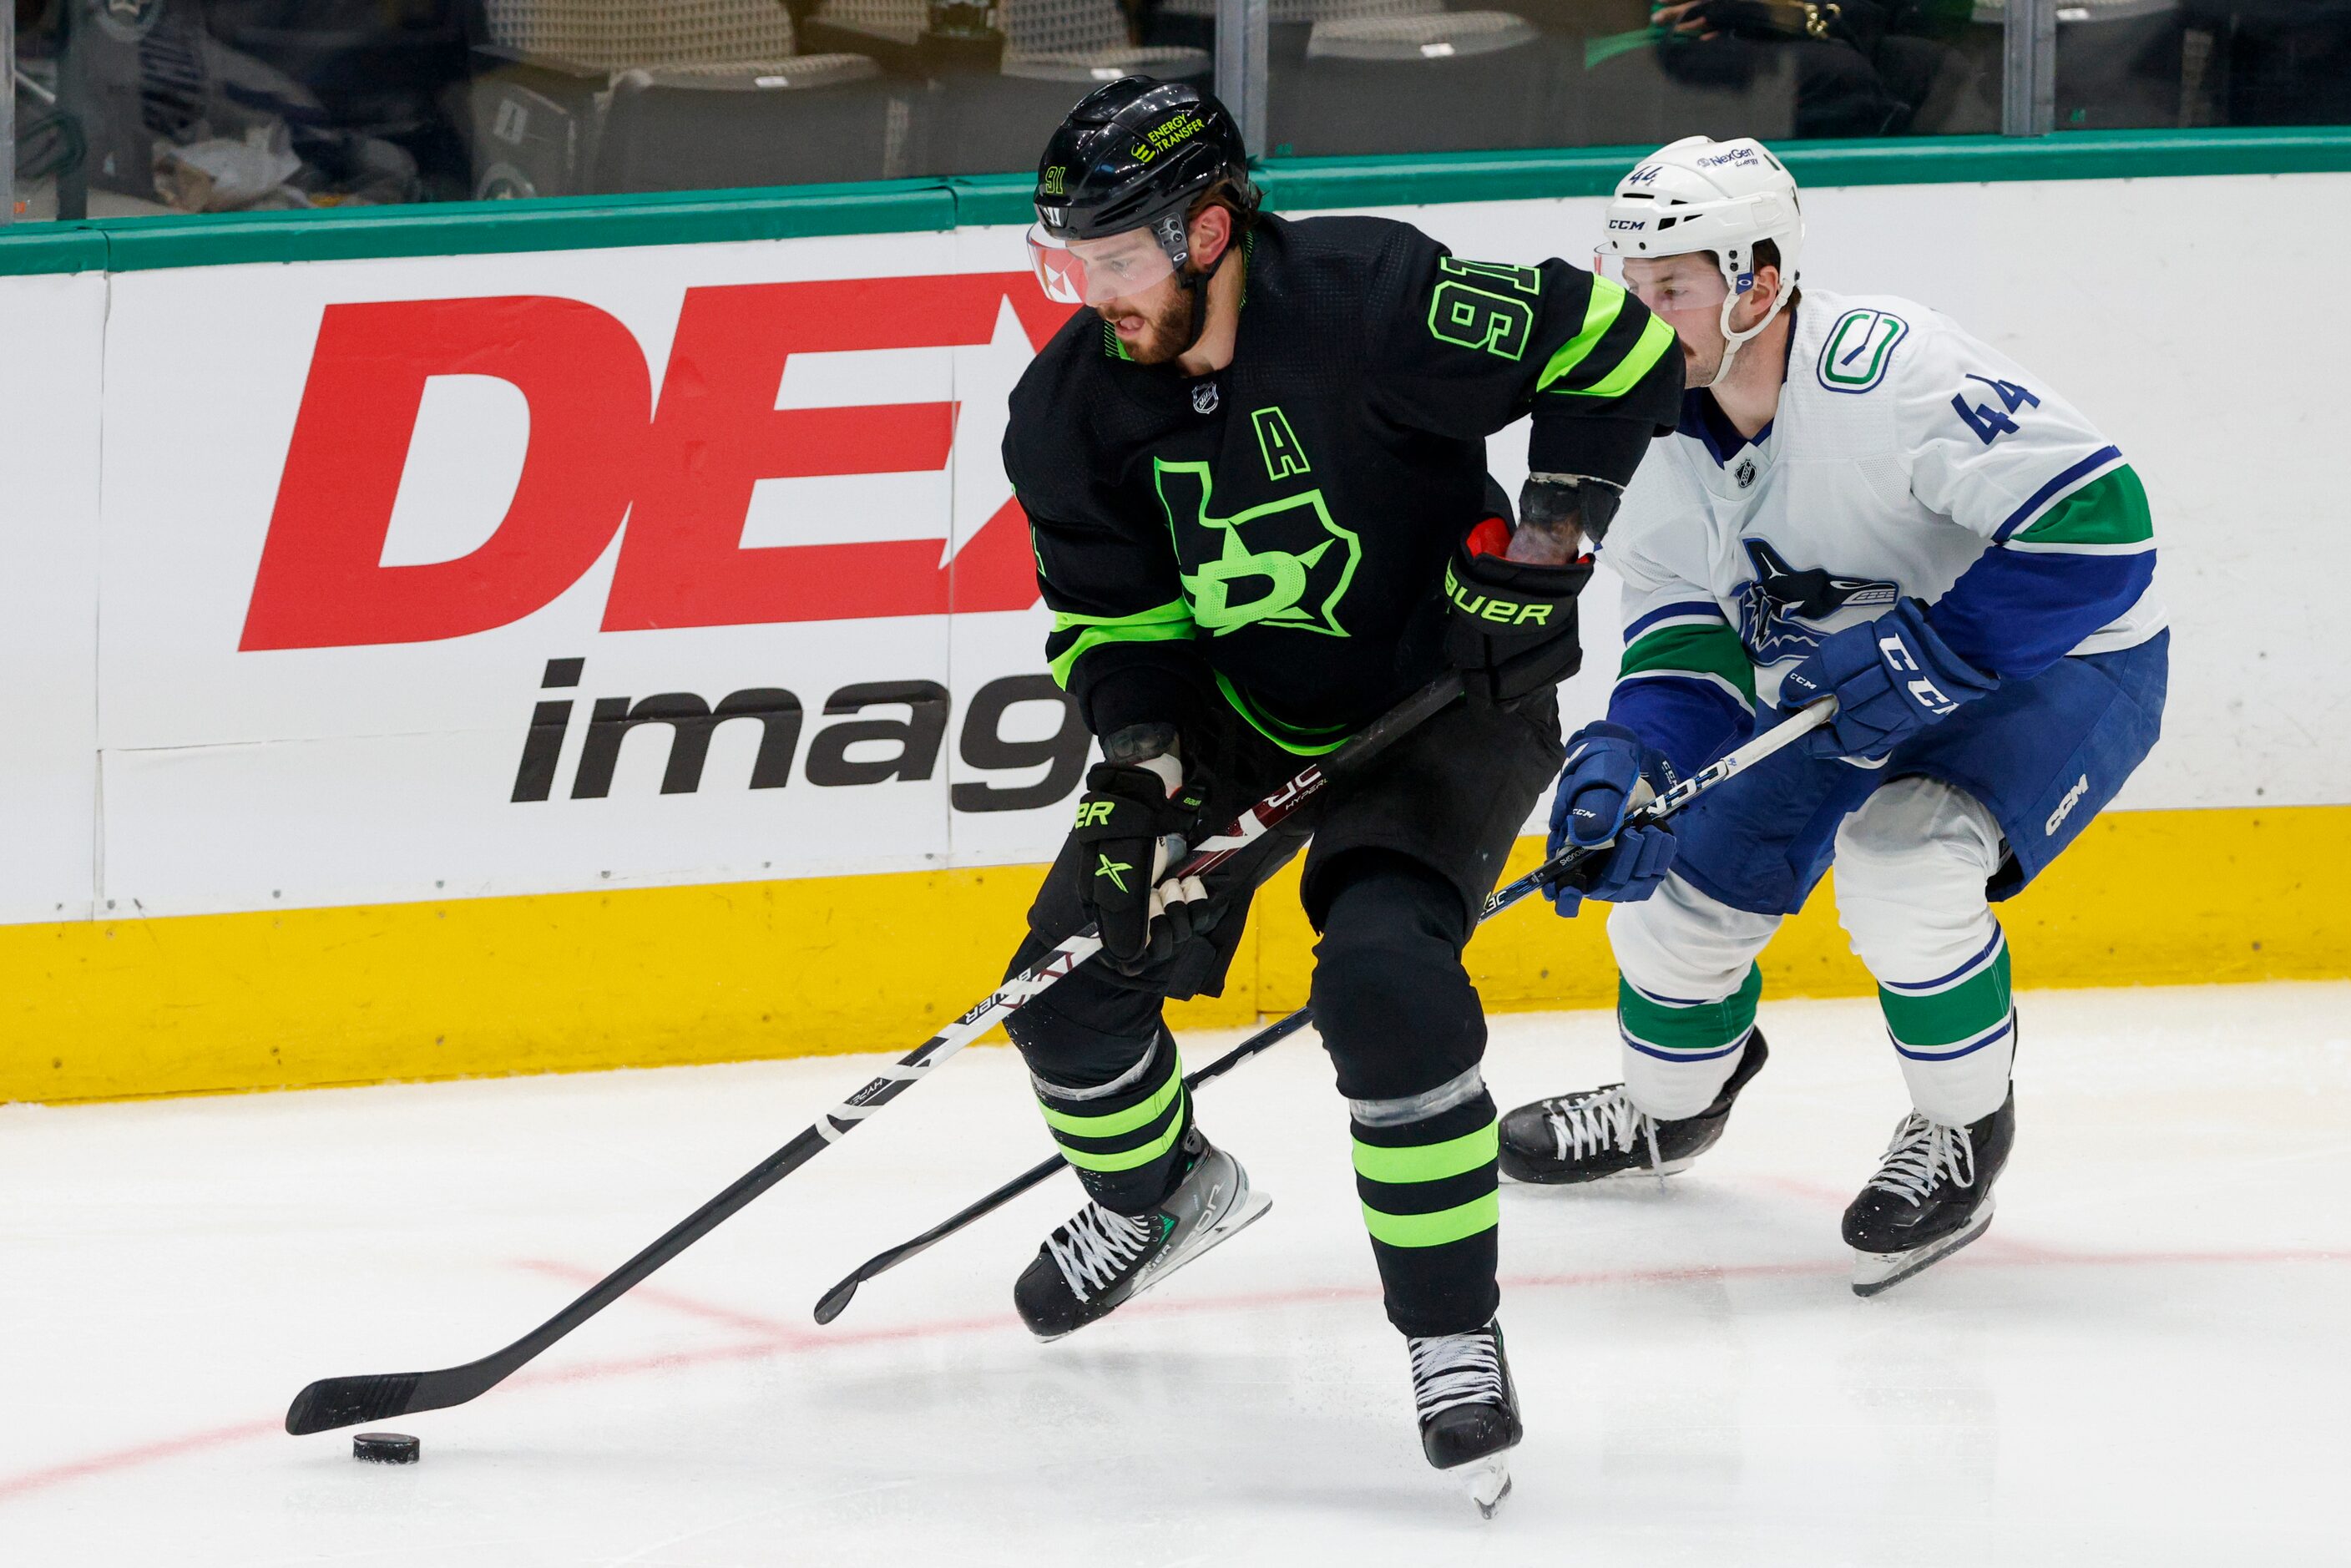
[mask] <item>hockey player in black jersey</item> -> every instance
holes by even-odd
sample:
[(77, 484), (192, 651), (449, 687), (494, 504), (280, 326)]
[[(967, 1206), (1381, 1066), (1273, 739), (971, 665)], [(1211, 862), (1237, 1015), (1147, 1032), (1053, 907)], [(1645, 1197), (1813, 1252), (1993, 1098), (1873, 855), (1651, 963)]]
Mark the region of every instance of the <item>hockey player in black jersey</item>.
[[(1520, 1435), (1497, 1315), (1497, 1112), (1479, 1072), (1486, 1028), (1460, 954), (1513, 841), (1562, 759), (1552, 686), (1576, 667), (1575, 596), (1590, 574), (1579, 528), (1599, 530), (1650, 440), (1677, 418), (1682, 368), (1671, 332), (1618, 287), (1555, 260), (1531, 267), (1459, 260), (1410, 225), (1364, 217), (1288, 221), (1259, 214), (1238, 132), (1222, 106), (1187, 87), (1130, 77), (1088, 96), (1055, 134), (1040, 166), (1031, 253), (1049, 293), (1082, 306), (1032, 363), (1012, 397), (1004, 461), (1032, 525), (1053, 668), (1102, 745), (1069, 839), (1036, 901), (1016, 970), (1091, 920), (1106, 950), (1009, 1020), (1049, 1124), (1092, 1201), (1049, 1237), (1014, 1290), (1024, 1322), (1049, 1340), (1085, 1326), (1254, 1220), (1268, 1201), (1196, 1122), (1162, 1000), (1219, 991), (1254, 889), (1306, 844), (1302, 902), (1319, 934), (1311, 1003), (1351, 1114), (1357, 1183), (1391, 1321), (1407, 1338), (1425, 1452), (1441, 1469), (1496, 1456)], [(1447, 668), (1461, 668), (1469, 694), (1205, 880), (1165, 877), (1194, 838)], [(1531, 413), (1531, 471), (1514, 534), (1485, 469), (1484, 438)]]

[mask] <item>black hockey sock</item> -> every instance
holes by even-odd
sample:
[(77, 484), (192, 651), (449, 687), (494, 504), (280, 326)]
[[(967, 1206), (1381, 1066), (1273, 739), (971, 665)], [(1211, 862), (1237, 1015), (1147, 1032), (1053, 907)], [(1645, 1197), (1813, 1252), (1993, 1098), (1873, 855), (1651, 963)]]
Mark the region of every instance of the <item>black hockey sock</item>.
[(1496, 1279), (1499, 1213), (1497, 1108), (1474, 1071), (1421, 1099), (1446, 1107), (1415, 1117), (1411, 1102), (1354, 1102), (1352, 1126), (1356, 1181), (1392, 1322), (1407, 1336), (1465, 1333), (1490, 1322), (1499, 1304)]
[(1416, 862), (1389, 852), (1363, 851), (1333, 862), (1323, 878), (1330, 894), (1312, 988), (1316, 1019), (1350, 1101), (1357, 1183), (1392, 1322), (1408, 1335), (1465, 1333), (1489, 1322), (1497, 1310), (1498, 1134), (1495, 1107), (1478, 1071), (1486, 1036), (1479, 998), (1459, 961), (1469, 929), (1459, 895), (1450, 883)]
[(1183, 1084), (1179, 1055), (1174, 1039), (1163, 1031), (1153, 1048), (1127, 1074), (1094, 1089), (1066, 1086), (1032, 1075), (1042, 1113), (1064, 1157), (1077, 1173), (1090, 1197), (1113, 1212), (1139, 1214), (1159, 1203), (1181, 1179), (1186, 1139), (1192, 1124), (1190, 1101)]

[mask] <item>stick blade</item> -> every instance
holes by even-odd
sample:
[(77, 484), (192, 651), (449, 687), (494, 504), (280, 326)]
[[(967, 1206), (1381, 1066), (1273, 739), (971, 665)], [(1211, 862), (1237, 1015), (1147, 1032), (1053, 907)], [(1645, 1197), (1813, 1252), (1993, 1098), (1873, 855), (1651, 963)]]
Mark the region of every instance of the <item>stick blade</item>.
[(862, 1270), (839, 1281), (820, 1298), (814, 1308), (814, 1321), (820, 1325), (829, 1324), (837, 1319), (853, 1298), (865, 1275)]
[(285, 1426), (289, 1435), (300, 1436), (395, 1417), (416, 1408), (414, 1396), (423, 1374), (403, 1374), (332, 1377), (313, 1382), (298, 1395), (287, 1410)]

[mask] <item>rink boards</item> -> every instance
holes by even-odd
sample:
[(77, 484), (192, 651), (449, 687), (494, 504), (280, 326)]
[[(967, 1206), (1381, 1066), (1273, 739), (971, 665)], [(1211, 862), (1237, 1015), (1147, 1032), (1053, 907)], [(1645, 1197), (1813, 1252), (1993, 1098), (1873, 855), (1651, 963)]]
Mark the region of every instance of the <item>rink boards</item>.
[[(912, 1044), (994, 980), (1082, 770), (1085, 738), (1045, 673), (1025, 527), (997, 458), (1006, 393), (1060, 317), (1026, 275), (1017, 225), (62, 272), (0, 277), (10, 514), (0, 538), (0, 632), (14, 718), (0, 755), (1, 1097), (50, 1100), (769, 1056)], [(1856, 186), (1811, 192), (1808, 275), (1828, 287), (1901, 292), (1946, 310), (2091, 411), (2149, 486), (2176, 636), (2168, 737), (2107, 819), (2010, 914), (2020, 985), (2078, 985), (2351, 974), (2351, 807), (2334, 597), (2351, 554), (2331, 505), (2335, 319), (2308, 317), (2295, 346), (2212, 303), (2243, 297), (2246, 232), (2290, 256), (2332, 254), (2349, 175), (2305, 174)], [(1602, 1005), (1614, 991), (1600, 921), (1500, 920), (1472, 951), (1489, 1006)], [(1472, 257), (1585, 253), (1600, 203), (1582, 197), (1395, 208)], [(1278, 886), (1223, 998), (1181, 1010), (1193, 1022), (1229, 1022), (1303, 1001), (1310, 935)], [(1766, 966), (1781, 995), (1865, 989), (1823, 899), (1784, 933)], [(1588, 602), (1590, 663), (1564, 694), (1570, 724), (1598, 713), (1612, 664), (1613, 585), (1603, 573)], [(1515, 489), (1522, 442), (1506, 432), (1490, 461)]]

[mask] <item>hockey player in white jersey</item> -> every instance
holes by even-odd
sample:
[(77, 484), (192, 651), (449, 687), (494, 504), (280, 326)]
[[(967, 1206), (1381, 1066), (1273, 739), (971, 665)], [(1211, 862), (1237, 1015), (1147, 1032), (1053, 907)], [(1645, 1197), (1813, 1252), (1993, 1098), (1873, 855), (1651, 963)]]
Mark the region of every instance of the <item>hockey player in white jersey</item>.
[[(1565, 1183), (1682, 1169), (1720, 1136), (1734, 1098), (1765, 1062), (1755, 958), (1834, 861), (1839, 917), (1873, 977), (1913, 1108), (1843, 1220), (1859, 1294), (1883, 1290), (1982, 1234), (2015, 1126), (2010, 953), (1993, 906), (2033, 880), (2113, 797), (2156, 741), (2166, 693), (2168, 636), (2150, 588), (2156, 554), (2146, 493), (2125, 455), (2052, 387), (1925, 305), (1798, 287), (1804, 230), (1793, 179), (1761, 143), (1692, 137), (1644, 159), (1618, 186), (1606, 214), (1606, 269), (1678, 335), (1687, 386), (1681, 426), (1642, 465), (1596, 548), (1624, 583), (1626, 645), (1607, 716), (1572, 737), (1552, 817), (1552, 845), (1614, 843), (1587, 886), (1553, 892), (1563, 916), (1588, 894), (1612, 901), (1625, 1082), (1521, 1106), (1501, 1123), (1501, 1170), (1520, 1181)], [(1658, 828), (1622, 828), (1626, 810), (1791, 709), (1833, 695), (1831, 724)]]

